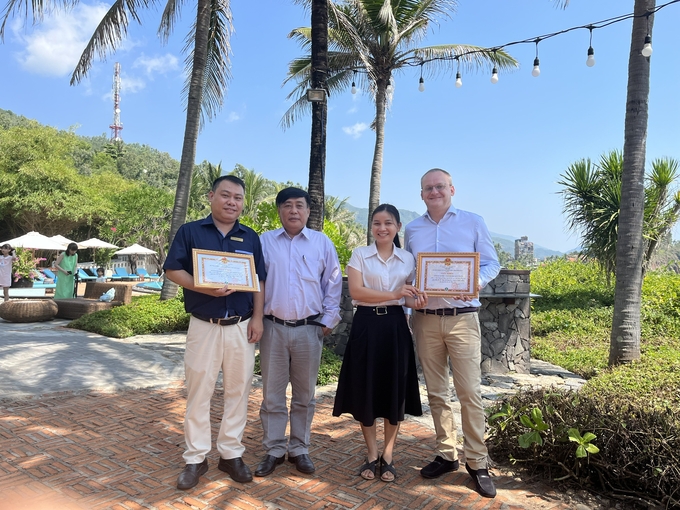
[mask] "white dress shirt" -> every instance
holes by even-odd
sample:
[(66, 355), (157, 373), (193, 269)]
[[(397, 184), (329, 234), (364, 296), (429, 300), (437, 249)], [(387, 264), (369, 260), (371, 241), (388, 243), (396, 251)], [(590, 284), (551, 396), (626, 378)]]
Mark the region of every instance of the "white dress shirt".
[[(479, 285), (485, 286), (498, 275), (500, 268), (495, 248), (487, 227), (482, 217), (473, 213), (457, 209), (452, 205), (438, 224), (427, 213), (409, 223), (405, 229), (405, 248), (417, 258), (419, 252), (479, 252), (480, 258)], [(429, 297), (427, 309), (471, 307), (477, 307), (481, 305), (479, 298), (468, 301), (456, 300), (438, 297)]]
[(325, 234), (305, 227), (299, 234), (292, 238), (282, 228), (264, 233), (260, 236), (267, 275), (265, 290), (264, 315), (273, 315), (284, 320), (299, 320), (318, 314), (322, 314), (316, 321), (330, 328), (336, 327), (340, 320), (340, 303), (342, 288), (342, 273), (334, 245)]
[[(415, 277), (415, 263), (413, 255), (405, 250), (395, 246), (392, 254), (386, 261), (381, 258), (374, 243), (369, 246), (355, 248), (347, 265), (361, 273), (364, 287), (380, 291), (394, 291), (406, 283), (412, 283)], [(354, 305), (368, 306), (372, 307), (379, 306), (404, 305), (405, 300), (403, 297), (397, 300), (390, 300), (378, 303), (369, 303), (356, 300), (351, 300)]]

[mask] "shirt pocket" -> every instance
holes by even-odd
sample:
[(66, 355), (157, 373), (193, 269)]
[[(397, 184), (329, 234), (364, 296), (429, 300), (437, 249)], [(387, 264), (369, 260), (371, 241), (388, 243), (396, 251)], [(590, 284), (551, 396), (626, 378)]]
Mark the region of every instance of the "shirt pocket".
[(303, 280), (309, 282), (320, 283), (320, 276), (322, 268), (322, 260), (315, 260), (303, 255), (302, 263), (300, 269), (300, 275)]

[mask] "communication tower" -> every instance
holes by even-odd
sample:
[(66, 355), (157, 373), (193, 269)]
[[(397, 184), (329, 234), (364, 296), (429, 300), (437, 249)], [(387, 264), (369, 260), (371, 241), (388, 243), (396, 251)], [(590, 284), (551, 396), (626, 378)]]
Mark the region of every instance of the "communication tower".
[(113, 124), (110, 125), (111, 131), (111, 141), (118, 142), (122, 141), (120, 134), (123, 128), (123, 126), (120, 120), (120, 87), (121, 83), (120, 74), (120, 65), (117, 61), (114, 66), (113, 89), (114, 114), (113, 119)]

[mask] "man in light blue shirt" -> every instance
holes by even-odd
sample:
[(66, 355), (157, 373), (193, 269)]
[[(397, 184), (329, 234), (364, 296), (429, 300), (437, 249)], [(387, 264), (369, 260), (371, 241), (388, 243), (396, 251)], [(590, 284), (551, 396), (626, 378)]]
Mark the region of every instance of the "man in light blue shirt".
[[(449, 358), (453, 369), (453, 382), (461, 407), (466, 467), (474, 481), (478, 492), (485, 497), (495, 497), (496, 491), (487, 469), (487, 449), (484, 442), (485, 420), (481, 394), (481, 337), (478, 316), (479, 299), (466, 300), (460, 296), (450, 298), (430, 297), (426, 310), (417, 310), (413, 317), (413, 328), (416, 339), (416, 348), (426, 382), (429, 402), (437, 436), (437, 457), (420, 471), (424, 478), (435, 478), (458, 469), (457, 430), (449, 393)], [(422, 252), (479, 252), (480, 266), (478, 286), (480, 290), (496, 277), (500, 269), (496, 251), (482, 216), (454, 208), (451, 202), (455, 192), (450, 173), (440, 169), (431, 169), (421, 177), (421, 196), (427, 206), (427, 212), (407, 225), (405, 231), (405, 246), (415, 257)]]
[[(324, 337), (339, 323), (342, 275), (335, 247), (325, 234), (307, 228), (306, 223), (310, 213), (310, 197), (303, 189), (287, 188), (277, 193), (276, 202), (283, 228), (262, 234), (261, 240), (267, 273), (264, 310), (264, 333), (260, 343), (260, 357), (263, 385), (263, 398), (260, 415), (263, 432), (263, 444), (266, 454), (255, 471), (255, 476), (268, 476), (283, 462), (287, 451), (289, 461), (295, 464), (298, 471), (309, 474), (316, 470), (309, 454), (311, 425), (315, 409), (315, 390)], [(290, 381), (292, 388), (292, 397), (290, 413), (290, 441), (286, 439), (285, 433), (288, 417), (286, 402), (286, 387)]]

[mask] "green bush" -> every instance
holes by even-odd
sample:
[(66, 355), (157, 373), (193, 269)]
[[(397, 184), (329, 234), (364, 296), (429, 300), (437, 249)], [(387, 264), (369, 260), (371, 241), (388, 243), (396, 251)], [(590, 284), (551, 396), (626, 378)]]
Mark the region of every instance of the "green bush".
[(579, 393), (544, 390), (533, 390), (522, 392), (489, 409), (490, 436), (488, 442), (490, 452), (496, 460), (508, 459), (554, 480), (568, 480), (583, 486), (634, 501), (654, 503), (660, 501), (672, 508), (680, 505), (680, 465), (677, 461), (677, 455), (680, 450), (680, 398), (676, 398), (673, 406), (648, 406), (644, 399), (631, 400), (613, 381), (587, 389), (588, 384)]
[(121, 338), (137, 335), (178, 331), (187, 331), (189, 322), (189, 314), (185, 313), (183, 300), (179, 298), (164, 301), (160, 301), (159, 295), (133, 297), (131, 304), (87, 314), (76, 320), (69, 323), (69, 327), (89, 331), (110, 337)]

